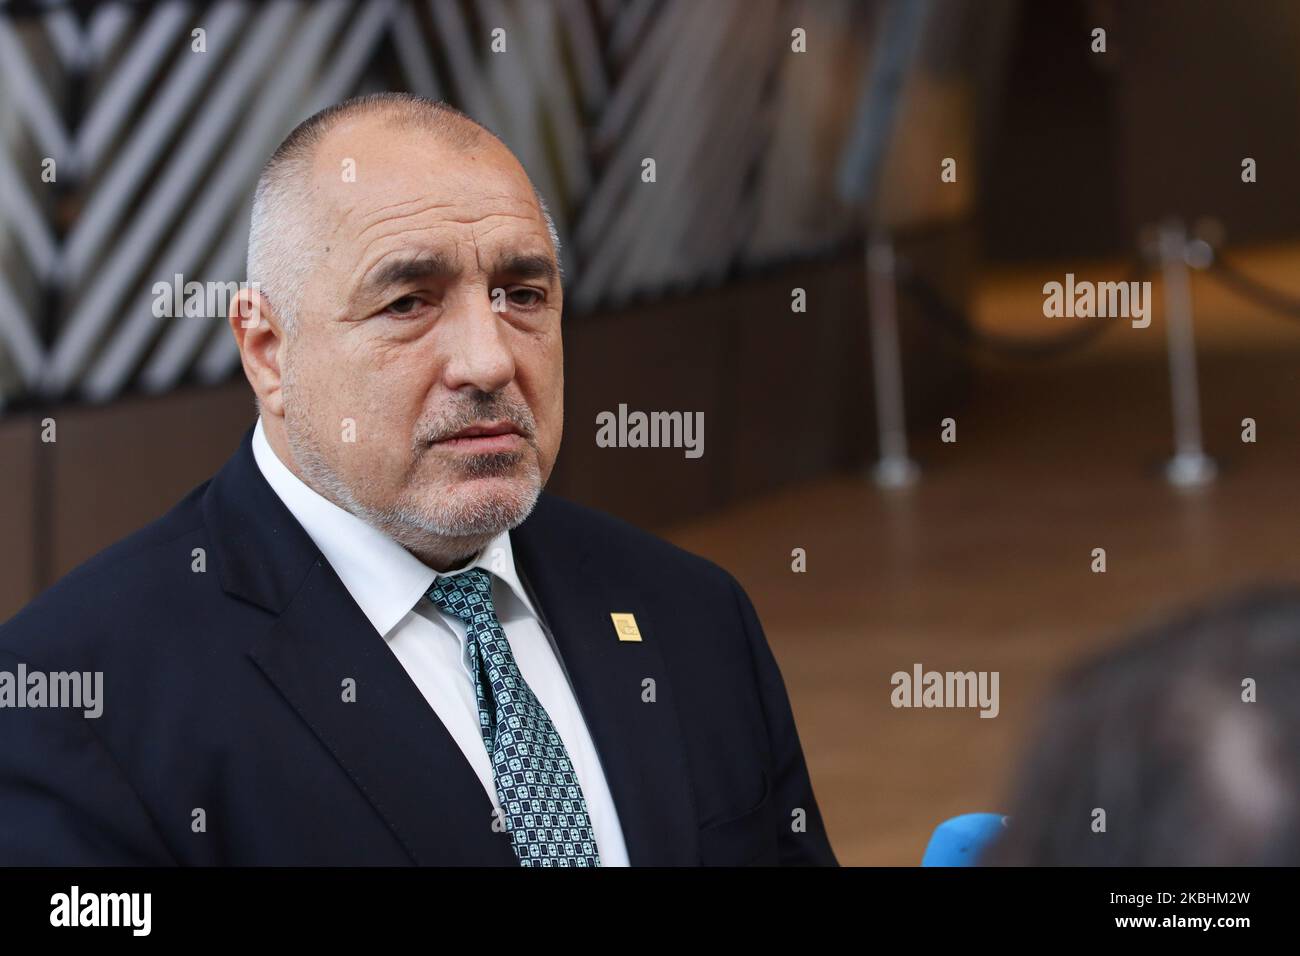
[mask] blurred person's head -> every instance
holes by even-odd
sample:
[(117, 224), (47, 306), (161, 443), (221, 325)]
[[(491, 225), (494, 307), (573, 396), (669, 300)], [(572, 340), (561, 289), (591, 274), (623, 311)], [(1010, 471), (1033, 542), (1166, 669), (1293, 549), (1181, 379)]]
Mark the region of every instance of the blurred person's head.
[[(1273, 589), (1221, 602), (1151, 628), (1070, 673), (1059, 683), (1018, 777), (1005, 834), (984, 856), (989, 865), (1300, 865), (1300, 590)], [(1096, 832), (1097, 809), (1104, 811), (1105, 832)]]
[(519, 160), (491, 132), (449, 106), (403, 94), (382, 94), (344, 102), (305, 120), (276, 149), (258, 180), (250, 233), (247, 289), (229, 315), (270, 445), (298, 477), (326, 498), (385, 531), (426, 562), (444, 569), (527, 517), (554, 466), (562, 431), (561, 277), (555, 228)]

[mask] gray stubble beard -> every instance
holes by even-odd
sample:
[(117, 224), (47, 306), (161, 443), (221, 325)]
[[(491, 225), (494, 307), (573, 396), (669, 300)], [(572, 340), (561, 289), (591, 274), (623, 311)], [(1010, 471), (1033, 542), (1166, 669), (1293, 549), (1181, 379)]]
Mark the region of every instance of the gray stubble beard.
[[(530, 412), (527, 416), (527, 439), (535, 454), (523, 476), (526, 488), (472, 503), (453, 512), (437, 513), (416, 501), (405, 500), (381, 509), (364, 503), (361, 489), (354, 489), (330, 466), (319, 450), (319, 443), (309, 424), (311, 415), (299, 419), (288, 414), (292, 377), (286, 368), (284, 380), (285, 429), (290, 449), (305, 482), (328, 500), (390, 536), (409, 551), (427, 561), (453, 558), (478, 552), (500, 533), (517, 527), (528, 517), (541, 494), (542, 483)], [(494, 453), (474, 456), (464, 463), (464, 473), (470, 480), (502, 475), (519, 455), (512, 453)], [(414, 471), (421, 454), (430, 453), (427, 449), (413, 451), (410, 473)]]

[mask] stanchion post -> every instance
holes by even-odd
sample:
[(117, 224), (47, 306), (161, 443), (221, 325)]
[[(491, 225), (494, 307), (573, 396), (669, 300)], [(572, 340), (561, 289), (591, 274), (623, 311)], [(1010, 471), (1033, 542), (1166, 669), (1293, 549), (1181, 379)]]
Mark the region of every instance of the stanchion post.
[(1158, 246), (1164, 287), (1164, 307), (1173, 420), (1175, 454), (1166, 464), (1165, 475), (1170, 484), (1182, 488), (1201, 486), (1214, 481), (1217, 471), (1215, 463), (1203, 451), (1193, 321), (1193, 308), (1189, 271), (1189, 245), (1185, 227), (1181, 222), (1167, 221), (1160, 226)]
[(908, 455), (901, 360), (898, 337), (895, 256), (889, 237), (874, 233), (868, 241), (866, 254), (869, 320), (879, 452), (879, 458), (871, 472), (878, 487), (889, 489), (905, 488), (915, 483), (919, 476), (919, 467)]

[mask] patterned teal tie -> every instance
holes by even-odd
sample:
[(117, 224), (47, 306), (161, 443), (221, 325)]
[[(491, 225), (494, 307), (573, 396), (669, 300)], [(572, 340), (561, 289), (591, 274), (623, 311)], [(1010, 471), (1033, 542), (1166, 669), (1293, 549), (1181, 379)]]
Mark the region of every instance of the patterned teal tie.
[(490, 575), (476, 568), (438, 578), (426, 595), (440, 609), (466, 623), (466, 642), (475, 678), (482, 736), (493, 765), (496, 790), (514, 850), (522, 866), (599, 866), (599, 856), (584, 796), (563, 742), (546, 711), (521, 674), (493, 605)]

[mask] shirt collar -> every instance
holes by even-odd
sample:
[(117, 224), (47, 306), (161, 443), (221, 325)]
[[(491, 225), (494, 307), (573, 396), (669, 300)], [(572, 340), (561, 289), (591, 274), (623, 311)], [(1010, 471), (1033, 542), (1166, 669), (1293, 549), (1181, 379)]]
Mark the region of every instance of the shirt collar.
[[(297, 477), (280, 459), (267, 440), (259, 416), (252, 439), (252, 449), (257, 465), (269, 484), (311, 538), (378, 633), (384, 637), (412, 610), (440, 575), (383, 532), (317, 493)], [(536, 614), (517, 574), (508, 530), (501, 533), (463, 566), (440, 573), (448, 576), (472, 567), (480, 567), (501, 579), (532, 615)]]

